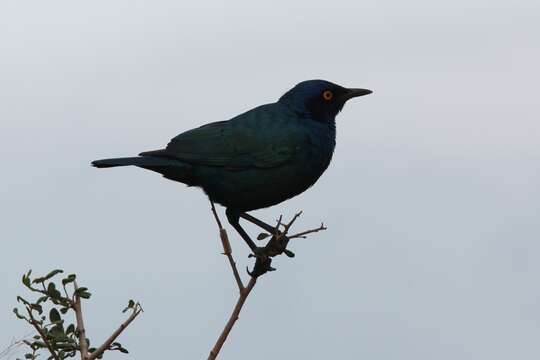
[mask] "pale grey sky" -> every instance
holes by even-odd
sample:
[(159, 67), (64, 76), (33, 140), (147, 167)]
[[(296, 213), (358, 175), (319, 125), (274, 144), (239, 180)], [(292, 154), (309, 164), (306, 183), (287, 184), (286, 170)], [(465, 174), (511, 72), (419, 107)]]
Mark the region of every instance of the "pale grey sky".
[[(322, 78), (345, 85), (374, 89), (374, 94), (349, 103), (338, 117), (338, 144), (332, 165), (315, 186), (294, 200), (254, 213), (268, 221), (304, 209), (298, 229), (327, 223), (329, 231), (291, 244), (298, 257), (276, 259), (277, 271), (261, 279), (223, 350), (221, 359), (481, 359), (536, 359), (540, 357), (539, 221), (540, 201), (540, 110), (538, 106), (540, 10), (539, 1), (395, 1), (196, 1), (2, 1), (0, 7), (0, 148), (2, 155), (0, 235), (4, 243), (0, 274), (0, 347), (29, 330), (10, 313), (21, 290), (20, 275), (30, 267), (40, 274), (57, 267), (76, 273), (95, 295), (86, 306), (87, 328), (98, 343), (124, 318), (120, 312), (129, 297), (142, 301), (145, 312), (120, 340), (132, 354), (114, 354), (108, 359), (205, 359), (236, 299), (235, 284), (223, 255), (207, 200), (202, 193), (136, 168), (98, 170), (88, 166), (91, 159), (129, 155), (161, 147), (177, 133), (208, 122), (227, 119), (259, 104), (275, 101), (286, 89), (305, 79)], [(229, 229), (239, 266), (246, 267), (247, 246)]]

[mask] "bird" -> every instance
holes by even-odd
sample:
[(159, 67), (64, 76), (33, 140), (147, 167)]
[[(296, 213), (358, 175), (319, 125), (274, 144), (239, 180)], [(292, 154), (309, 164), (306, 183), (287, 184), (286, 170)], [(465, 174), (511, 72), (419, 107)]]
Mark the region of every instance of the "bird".
[(258, 226), (271, 233), (276, 232), (274, 227), (252, 216), (248, 212), (278, 204), (300, 194), (312, 186), (327, 169), (332, 159), (336, 144), (336, 117), (347, 101), (353, 98), (371, 94), (371, 90), (359, 88), (347, 88), (325, 80), (301, 81), (283, 94), (276, 102), (261, 105), (228, 120), (214, 122), (183, 132), (172, 139), (164, 149), (143, 152), (134, 157), (125, 157), (96, 160), (91, 163), (95, 168), (105, 168), (125, 166), (134, 166), (156, 172), (168, 179), (202, 189), (211, 202), (224, 206), (227, 220), (256, 255), (261, 251), (239, 223), (241, 218)]

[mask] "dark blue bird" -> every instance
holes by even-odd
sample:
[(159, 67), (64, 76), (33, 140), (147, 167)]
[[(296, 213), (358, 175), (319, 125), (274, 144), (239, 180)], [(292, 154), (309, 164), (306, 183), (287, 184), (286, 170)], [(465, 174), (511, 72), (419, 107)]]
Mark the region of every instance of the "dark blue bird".
[(325, 80), (308, 80), (300, 83), (285, 93), (277, 102), (257, 107), (229, 120), (211, 123), (182, 133), (171, 140), (165, 149), (144, 152), (135, 157), (94, 160), (91, 165), (101, 168), (132, 165), (160, 173), (166, 178), (192, 186), (201, 187), (211, 200), (224, 206), (229, 221), (255, 253), (259, 249), (239, 224), (240, 216), (272, 233), (273, 227), (247, 214), (248, 211), (275, 205), (301, 193), (313, 185), (327, 168), (331, 160), (336, 142), (336, 130), (335, 117), (342, 109), (346, 101), (352, 98), (369, 94), (370, 90), (345, 88)]

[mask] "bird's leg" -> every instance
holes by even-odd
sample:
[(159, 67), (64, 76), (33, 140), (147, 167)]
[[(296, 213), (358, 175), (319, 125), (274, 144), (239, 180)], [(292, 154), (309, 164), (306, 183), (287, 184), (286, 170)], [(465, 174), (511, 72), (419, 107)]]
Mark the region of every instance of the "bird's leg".
[(240, 213), (239, 212), (239, 216), (248, 221), (258, 226), (264, 230), (272, 234), (274, 234), (274, 233), (276, 229), (272, 226), (248, 214), (244, 212)]
[(240, 215), (239, 212), (227, 208), (226, 213), (229, 222), (236, 230), (248, 245), (251, 249), (255, 255), (257, 259), (254, 266), (253, 270), (248, 272), (252, 277), (256, 278), (260, 276), (269, 271), (275, 270), (271, 265), (272, 259), (265, 254), (265, 248), (257, 247), (254, 243), (249, 236), (241, 226), (239, 222)]
[(239, 212), (226, 208), (226, 215), (229, 222), (233, 227), (239, 234), (247, 244), (256, 256), (260, 252), (261, 248), (256, 245), (246, 232), (241, 226), (239, 222), (240, 214)]
[(279, 227), (280, 221), (276, 227), (270, 225), (244, 212), (243, 212), (238, 215), (248, 221), (260, 227), (271, 234), (272, 238), (267, 244), (264, 248), (266, 254), (270, 256), (275, 256), (285, 252), (289, 257), (293, 257), (295, 255), (291, 251), (286, 249), (287, 246), (290, 239), (283, 233), (279, 231)]

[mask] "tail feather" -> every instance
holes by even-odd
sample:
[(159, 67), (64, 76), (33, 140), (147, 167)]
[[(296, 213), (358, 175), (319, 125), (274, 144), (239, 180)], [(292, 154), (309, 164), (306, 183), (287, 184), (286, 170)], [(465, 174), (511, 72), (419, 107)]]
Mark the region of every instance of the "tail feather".
[(135, 157), (115, 158), (98, 160), (92, 161), (91, 165), (98, 168), (104, 168), (124, 166), (129, 166), (131, 165), (146, 168), (176, 165), (177, 161), (156, 157), (146, 156), (144, 157)]

